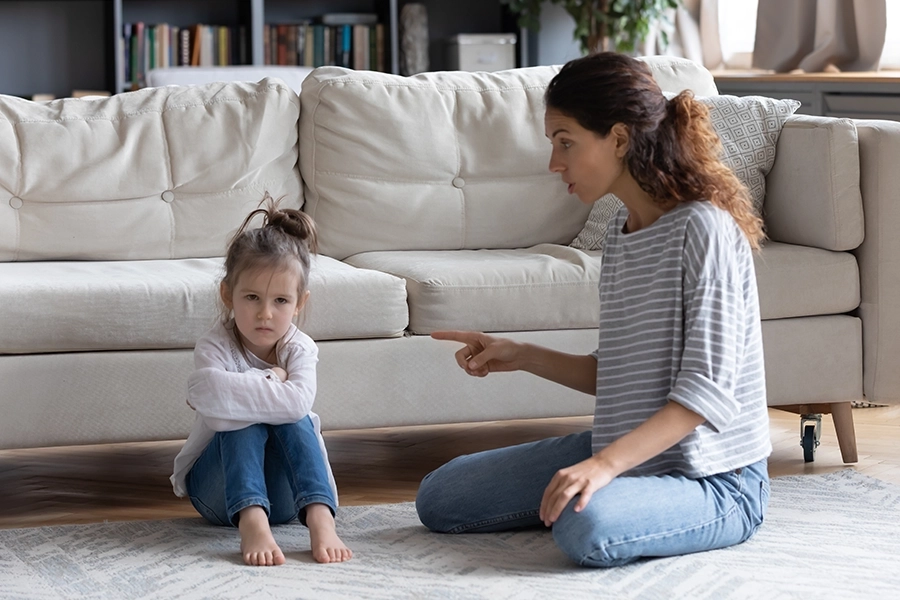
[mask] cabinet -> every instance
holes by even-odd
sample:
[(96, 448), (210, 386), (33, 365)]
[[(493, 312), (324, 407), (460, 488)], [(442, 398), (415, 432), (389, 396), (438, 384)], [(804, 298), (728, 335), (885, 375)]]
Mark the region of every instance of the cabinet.
[[(388, 71), (399, 73), (399, 16), (405, 0), (0, 0), (0, 93), (28, 97), (36, 93), (51, 93), (59, 97), (70, 95), (73, 89), (107, 90), (114, 93), (127, 89), (123, 29), (125, 23), (167, 23), (181, 27), (199, 23), (243, 27), (247, 32), (247, 63), (264, 65), (263, 31), (265, 23), (284, 23), (316, 18), (326, 13), (349, 12), (375, 13), (384, 25), (386, 39), (385, 60)], [(431, 70), (445, 69), (445, 40), (458, 33), (479, 33), (518, 32), (514, 20), (500, 0), (420, 0), (426, 7), (429, 20), (429, 56)]]
[(900, 72), (881, 71), (869, 73), (814, 73), (797, 75), (789, 74), (762, 74), (714, 73), (715, 81), (719, 93), (739, 96), (756, 95), (778, 98), (791, 98), (802, 102), (797, 114), (864, 119), (883, 119), (900, 121)]

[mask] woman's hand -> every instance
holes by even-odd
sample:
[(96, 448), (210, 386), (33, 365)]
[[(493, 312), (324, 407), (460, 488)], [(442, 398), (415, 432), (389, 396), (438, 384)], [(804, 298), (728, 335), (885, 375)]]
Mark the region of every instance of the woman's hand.
[(539, 515), (544, 524), (549, 527), (556, 521), (563, 510), (574, 497), (580, 494), (580, 498), (574, 507), (575, 512), (579, 512), (586, 507), (593, 493), (605, 486), (617, 476), (615, 470), (597, 454), (570, 467), (559, 470), (554, 476), (545, 490), (540, 507)]
[(455, 353), (456, 361), (469, 375), (483, 377), (492, 372), (513, 371), (520, 369), (520, 357), (522, 345), (507, 339), (490, 336), (479, 332), (457, 331), (437, 331), (430, 334), (433, 339), (457, 341), (466, 345)]

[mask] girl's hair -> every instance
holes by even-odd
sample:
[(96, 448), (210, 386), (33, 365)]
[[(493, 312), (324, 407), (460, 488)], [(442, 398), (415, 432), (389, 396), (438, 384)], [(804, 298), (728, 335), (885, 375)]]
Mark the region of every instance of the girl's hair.
[[(249, 214), (229, 243), (225, 259), (225, 273), (222, 281), (228, 290), (234, 290), (240, 275), (246, 271), (263, 268), (296, 272), (299, 278), (298, 298), (302, 297), (307, 288), (311, 257), (317, 248), (317, 235), (315, 225), (311, 217), (300, 210), (277, 208), (283, 197), (275, 200), (266, 192), (258, 208)], [(259, 228), (250, 228), (250, 222), (260, 214), (264, 220)], [(228, 321), (228, 311), (223, 309), (223, 320)]]
[(731, 214), (755, 250), (765, 237), (762, 220), (752, 207), (748, 190), (721, 160), (722, 145), (710, 121), (707, 107), (695, 99), (692, 92), (685, 90), (670, 100), (666, 100), (646, 63), (622, 54), (603, 52), (573, 60), (565, 64), (549, 84), (545, 94), (545, 106), (576, 120), (581, 127), (605, 137), (616, 123), (623, 123), (629, 130), (630, 140), (625, 160), (631, 176), (658, 203), (665, 206), (696, 200), (707, 200)]

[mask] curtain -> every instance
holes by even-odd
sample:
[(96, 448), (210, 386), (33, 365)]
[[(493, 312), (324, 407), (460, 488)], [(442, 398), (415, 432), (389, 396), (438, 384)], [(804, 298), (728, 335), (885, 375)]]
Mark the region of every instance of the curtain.
[(843, 71), (864, 71), (877, 70), (885, 42), (886, 20), (886, 0), (759, 0), (757, 12), (756, 41), (753, 56), (753, 67), (783, 72), (799, 69), (808, 72), (820, 72), (831, 66)]
[(663, 45), (660, 33), (664, 25), (660, 23), (650, 30), (644, 45), (637, 53), (646, 55), (661, 54), (684, 57), (699, 63), (708, 69), (713, 70), (725, 67), (732, 68), (750, 68), (749, 58), (735, 64), (733, 56), (727, 55), (723, 48), (720, 29), (719, 12), (720, 0), (682, 0), (679, 7), (670, 11), (667, 18), (668, 24), (665, 29), (668, 36), (668, 45)]

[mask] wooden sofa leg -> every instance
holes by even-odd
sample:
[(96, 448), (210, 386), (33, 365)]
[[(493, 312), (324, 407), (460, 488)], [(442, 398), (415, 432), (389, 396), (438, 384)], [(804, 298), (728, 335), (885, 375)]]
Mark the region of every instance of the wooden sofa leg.
[(858, 462), (858, 456), (854, 425), (852, 415), (852, 411), (850, 402), (832, 404), (832, 411), (833, 420), (843, 461), (846, 463), (854, 463)]

